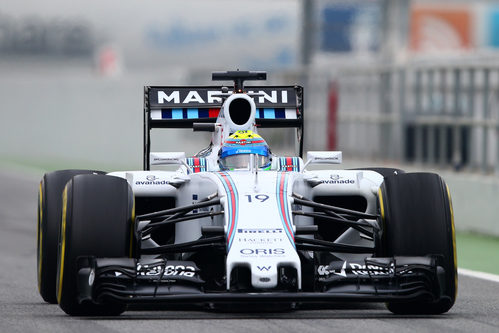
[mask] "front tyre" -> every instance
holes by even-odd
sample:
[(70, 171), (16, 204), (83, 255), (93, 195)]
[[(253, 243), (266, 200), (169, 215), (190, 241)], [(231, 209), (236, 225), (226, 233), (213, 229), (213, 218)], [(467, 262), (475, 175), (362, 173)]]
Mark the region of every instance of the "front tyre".
[(38, 289), (40, 294), (45, 301), (52, 304), (57, 303), (56, 292), (57, 250), (61, 219), (62, 201), (61, 199), (63, 190), (67, 182), (74, 176), (81, 174), (102, 174), (102, 171), (84, 170), (60, 170), (44, 174), (39, 186), (38, 201), (37, 255), (37, 271)]
[(77, 279), (78, 268), (77, 263), (78, 257), (86, 256), (103, 257), (129, 257), (133, 255), (134, 239), (133, 233), (134, 213), (134, 200), (132, 191), (126, 180), (117, 177), (101, 175), (80, 175), (73, 178), (69, 181), (64, 190), (62, 200), (62, 218), (58, 254), (57, 287), (57, 300), (63, 311), (70, 315), (78, 316), (99, 315), (120, 315), (126, 308), (125, 304), (110, 300), (100, 300), (99, 304), (88, 301), (80, 302), (78, 298)]
[(382, 256), (417, 256), (436, 255), (441, 257), (441, 264), (445, 271), (445, 277), (440, 297), (434, 301), (392, 302), (387, 303), (387, 309), (396, 314), (439, 314), (447, 312), (454, 304), (457, 293), (457, 266), (453, 214), (452, 204), (449, 189), (439, 175), (430, 173), (408, 173), (386, 177), (379, 191), (379, 198), (381, 214), (383, 222), (382, 249)]

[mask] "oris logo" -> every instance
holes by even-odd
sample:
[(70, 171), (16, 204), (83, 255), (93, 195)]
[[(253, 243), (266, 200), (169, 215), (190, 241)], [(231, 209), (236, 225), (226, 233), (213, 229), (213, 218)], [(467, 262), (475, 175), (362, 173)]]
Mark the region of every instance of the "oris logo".
[(270, 248), (268, 249), (242, 249), (241, 248), (240, 253), (244, 255), (283, 255), (285, 254), (285, 250), (281, 248)]

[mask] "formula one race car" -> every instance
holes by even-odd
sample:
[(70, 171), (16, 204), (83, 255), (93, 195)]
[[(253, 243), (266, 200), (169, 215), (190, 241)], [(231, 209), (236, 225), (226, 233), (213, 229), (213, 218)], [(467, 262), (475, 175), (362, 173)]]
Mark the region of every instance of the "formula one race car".
[[(234, 81), (234, 86), (172, 87), (146, 86), (144, 93), (144, 170), (105, 173), (91, 170), (63, 170), (45, 174), (39, 187), (37, 268), (39, 292), (45, 301), (58, 304), (69, 315), (118, 315), (133, 303), (191, 304), (215, 307), (275, 304), (296, 308), (300, 305), (351, 301), (386, 302), (388, 309), (397, 314), (440, 314), (448, 311), (455, 302), (457, 290), (456, 257), (452, 205), (448, 187), (438, 175), (429, 173), (406, 173), (402, 170), (386, 168), (336, 169), (343, 157), (339, 151), (309, 151), (303, 163), (303, 88), (299, 86), (244, 86), (244, 81), (266, 79), (266, 72), (213, 72), (213, 80)], [(191, 158), (180, 152), (151, 152), (150, 133), (154, 128), (187, 128), (212, 132), (212, 140), (208, 147)], [(297, 135), (297, 156), (274, 156), (257, 129), (264, 128), (295, 128)]]

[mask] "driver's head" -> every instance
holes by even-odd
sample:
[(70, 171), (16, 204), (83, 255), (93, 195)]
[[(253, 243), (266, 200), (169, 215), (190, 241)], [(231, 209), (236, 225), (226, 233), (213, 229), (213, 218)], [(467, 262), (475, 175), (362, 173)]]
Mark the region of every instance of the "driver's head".
[(237, 131), (231, 135), (229, 137), (224, 143), (219, 153), (219, 162), (221, 170), (249, 169), (252, 158), (257, 167), (263, 169), (269, 169), (271, 164), (271, 155), (267, 144), (261, 136), (249, 130)]

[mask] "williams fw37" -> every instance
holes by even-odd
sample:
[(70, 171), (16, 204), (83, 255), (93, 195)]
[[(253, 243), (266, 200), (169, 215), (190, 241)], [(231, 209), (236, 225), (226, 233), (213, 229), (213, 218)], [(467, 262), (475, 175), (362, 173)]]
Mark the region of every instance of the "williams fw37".
[[(143, 170), (107, 172), (92, 170), (61, 170), (45, 174), (39, 186), (37, 271), (39, 292), (46, 302), (56, 303), (69, 315), (119, 315), (131, 304), (196, 304), (212, 308), (236, 305), (276, 304), (296, 308), (303, 304), (342, 302), (384, 302), (394, 314), (439, 314), (449, 311), (456, 299), (457, 283), (453, 212), (449, 189), (440, 176), (430, 173), (406, 173), (400, 169), (378, 168), (339, 169), (343, 157), (339, 151), (308, 151), (303, 161), (303, 88), (299, 86), (244, 86), (245, 81), (266, 79), (266, 72), (213, 72), (213, 81), (233, 81), (233, 86), (206, 86), (178, 87), (146, 86), (144, 92), (144, 151)], [(151, 130), (181, 128), (212, 132), (211, 142), (194, 157), (181, 152), (151, 152)], [(290, 128), (296, 131), (296, 156), (277, 156), (272, 154), (267, 142), (257, 131), (261, 128)]]

